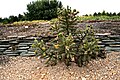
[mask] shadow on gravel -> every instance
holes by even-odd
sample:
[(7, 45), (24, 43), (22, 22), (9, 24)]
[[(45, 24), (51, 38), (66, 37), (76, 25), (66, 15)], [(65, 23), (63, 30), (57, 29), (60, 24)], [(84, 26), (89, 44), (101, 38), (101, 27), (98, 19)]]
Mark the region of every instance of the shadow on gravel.
[(9, 57), (5, 55), (0, 55), (0, 65), (4, 65), (9, 62)]

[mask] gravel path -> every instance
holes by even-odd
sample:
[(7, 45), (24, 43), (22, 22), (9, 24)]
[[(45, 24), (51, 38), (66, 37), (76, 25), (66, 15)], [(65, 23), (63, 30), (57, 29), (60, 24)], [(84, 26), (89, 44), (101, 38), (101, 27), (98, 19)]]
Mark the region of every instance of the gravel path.
[(38, 58), (39, 57), (7, 57), (3, 59), (4, 58), (0, 57), (0, 80), (120, 80), (120, 52), (113, 52), (108, 54), (106, 59), (99, 59), (95, 61), (96, 60), (91, 61), (86, 67), (77, 67), (76, 64), (73, 63), (72, 65), (67, 68), (63, 63), (59, 64), (58, 64), (55, 66), (53, 66), (45, 67), (44, 61), (43, 60)]

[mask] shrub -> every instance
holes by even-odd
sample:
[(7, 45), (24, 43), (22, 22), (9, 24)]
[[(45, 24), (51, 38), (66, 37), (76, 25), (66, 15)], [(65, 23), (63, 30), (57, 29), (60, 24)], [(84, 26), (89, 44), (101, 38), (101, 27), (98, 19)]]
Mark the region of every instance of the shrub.
[(33, 21), (31, 20), (51, 20), (53, 18), (57, 18), (57, 8), (61, 8), (62, 6), (62, 2), (61, 2), (57, 0), (36, 0), (38, 1), (34, 1), (27, 5), (27, 10), (29, 11), (25, 13), (25, 18), (26, 16), (27, 20)]
[(35, 53), (39, 54), (42, 57), (47, 59), (46, 63), (52, 65), (54, 65), (58, 63), (59, 62), (63, 62), (68, 66), (72, 63), (70, 62), (74, 62), (79, 66), (86, 65), (90, 60), (94, 58), (94, 59), (97, 58), (99, 51), (99, 47), (97, 43), (98, 40), (96, 40), (94, 35), (94, 31), (91, 26), (87, 26), (85, 30), (80, 30), (80, 29), (75, 27), (76, 24), (77, 26), (77, 16), (78, 12), (75, 9), (73, 10), (72, 11), (70, 7), (65, 8), (61, 9), (58, 13), (59, 15), (58, 20), (56, 20), (52, 26), (52, 31), (56, 33), (57, 33), (56, 38), (53, 39), (48, 42), (44, 42), (42, 39), (39, 43), (36, 39), (35, 42), (32, 46), (35, 48), (36, 48)]

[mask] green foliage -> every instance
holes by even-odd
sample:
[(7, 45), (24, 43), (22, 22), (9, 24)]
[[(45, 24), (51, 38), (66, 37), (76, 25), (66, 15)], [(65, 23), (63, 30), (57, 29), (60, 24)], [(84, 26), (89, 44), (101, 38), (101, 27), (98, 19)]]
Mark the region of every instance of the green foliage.
[(106, 13), (103, 9), (103, 12), (100, 12), (96, 13), (96, 12), (92, 15), (95, 16), (119, 16), (119, 12), (118, 14), (114, 12), (114, 13), (109, 12), (111, 13), (107, 12)]
[[(43, 40), (42, 39), (39, 43), (35, 38), (34, 43), (32, 46), (32, 47), (36, 47), (35, 54), (40, 56), (44, 56), (46, 54), (45, 51), (47, 50), (45, 45), (43, 44), (45, 44)], [(41, 54), (38, 54), (39, 53)]]
[(49, 20), (53, 18), (57, 18), (57, 9), (62, 7), (62, 3), (56, 0), (36, 0), (38, 1), (31, 2), (31, 3), (27, 5), (27, 8), (28, 12), (26, 13), (25, 14), (28, 20)]
[(10, 23), (11, 24), (15, 22), (22, 21), (26, 20), (25, 19), (25, 16), (24, 16), (20, 14), (18, 16), (14, 16), (12, 15), (8, 17), (10, 18), (2, 18), (4, 19), (0, 18), (0, 23), (9, 24)]
[(24, 21), (25, 20), (25, 16), (20, 14), (18, 16), (18, 21)]
[(97, 41), (94, 36), (94, 31), (91, 26), (87, 26), (85, 30), (80, 30), (76, 28), (75, 29), (75, 25), (77, 25), (77, 16), (78, 12), (75, 10), (71, 10), (71, 8), (69, 7), (65, 8), (67, 9), (64, 8), (60, 10), (58, 14), (59, 14), (58, 20), (56, 20), (56, 22), (52, 28), (53, 32), (55, 32), (57, 33), (57, 37), (53, 39), (49, 42), (46, 42), (42, 41), (38, 42), (36, 39), (35, 42), (33, 45), (34, 49), (35, 47), (37, 52), (38, 53), (42, 56), (41, 57), (47, 58), (47, 64), (54, 65), (58, 63), (59, 62), (63, 62), (68, 66), (72, 63), (70, 62), (74, 62), (79, 66), (86, 65), (90, 60), (94, 58), (94, 59), (97, 58), (99, 50), (99, 46), (97, 45)]
[(102, 15), (106, 15), (106, 12), (104, 11), (100, 14)]
[(93, 15), (93, 16), (97, 16), (97, 15), (96, 11)]
[(60, 27), (59, 32), (64, 32), (65, 35), (69, 35), (69, 33), (73, 34), (76, 30), (75, 24), (76, 26), (77, 22), (77, 15), (79, 12), (74, 9), (75, 10), (71, 10), (71, 9), (68, 5), (66, 9), (64, 8), (59, 11), (59, 18), (58, 16), (59, 21), (59, 25)]
[(49, 46), (43, 42), (43, 40), (39, 42), (37, 40), (33, 41), (36, 42), (32, 45), (34, 49), (35, 48), (36, 48), (35, 53), (39, 53), (40, 56), (46, 58), (47, 58), (47, 59), (46, 63), (52, 65), (58, 64), (56, 63), (59, 61), (60, 61), (64, 62), (67, 66), (70, 65), (70, 61), (71, 62), (74, 55), (74, 48), (73, 48), (75, 45), (73, 37), (70, 33), (67, 37), (61, 33), (59, 33), (55, 39), (50, 42)]
[(87, 26), (85, 30), (81, 31), (81, 29), (76, 35), (76, 39), (74, 39), (78, 41), (76, 43), (76, 47), (75, 62), (79, 65), (77, 66), (82, 66), (85, 62), (85, 65), (88, 61), (89, 63), (89, 59), (90, 61), (93, 57), (94, 59), (97, 58), (98, 53), (99, 51), (99, 47), (97, 43), (98, 41), (99, 40), (95, 39), (94, 34), (94, 32), (91, 26)]
[(18, 17), (16, 16), (9, 16), (9, 18), (8, 18), (11, 24), (12, 23), (16, 21), (18, 21)]
[(0, 18), (0, 24), (2, 22), (2, 18)]
[(3, 24), (8, 24), (10, 22), (8, 18), (4, 18), (2, 21)]

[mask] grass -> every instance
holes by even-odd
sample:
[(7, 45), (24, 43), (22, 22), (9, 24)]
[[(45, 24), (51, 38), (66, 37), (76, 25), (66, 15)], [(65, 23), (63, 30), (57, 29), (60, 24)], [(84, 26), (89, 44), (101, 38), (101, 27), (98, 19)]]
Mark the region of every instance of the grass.
[(82, 16), (78, 17), (78, 20), (83, 21), (93, 21), (98, 20), (102, 21), (107, 20), (113, 20), (117, 21), (120, 20), (120, 16)]
[(1, 22), (0, 26), (27, 26), (36, 24), (45, 22), (49, 22), (46, 20), (35, 20), (31, 21), (21, 21), (10, 23), (6, 24), (2, 24)]
[[(120, 21), (120, 16), (78, 16), (78, 18), (77, 18), (80, 22), (85, 21)], [(49, 21), (47, 20), (40, 20), (26, 21), (20, 21), (12, 23), (6, 24), (0, 23), (0, 26), (24, 26), (29, 25), (27, 26), (32, 25), (45, 22), (53, 23), (58, 20), (56, 19), (58, 18), (55, 18)]]

